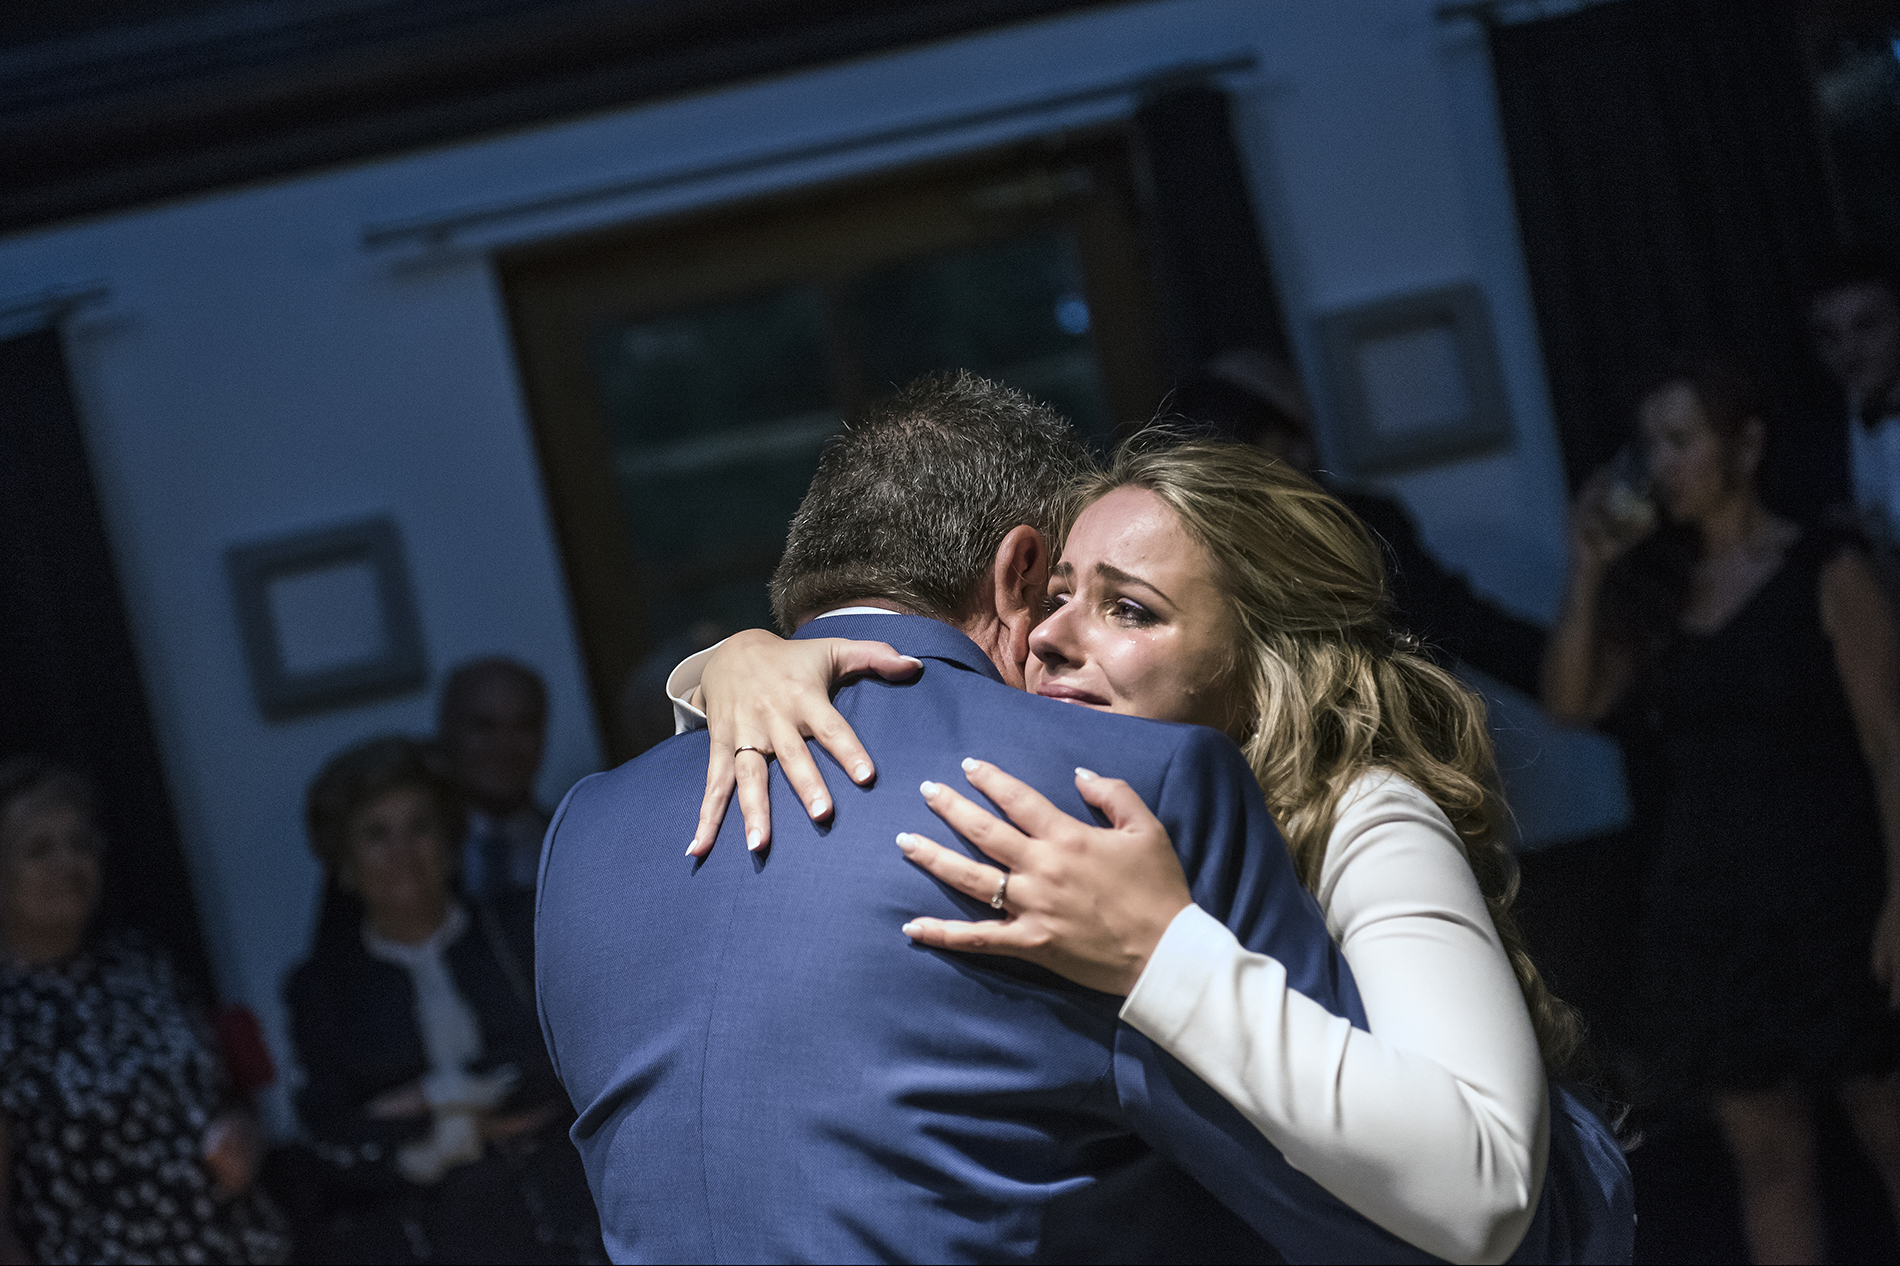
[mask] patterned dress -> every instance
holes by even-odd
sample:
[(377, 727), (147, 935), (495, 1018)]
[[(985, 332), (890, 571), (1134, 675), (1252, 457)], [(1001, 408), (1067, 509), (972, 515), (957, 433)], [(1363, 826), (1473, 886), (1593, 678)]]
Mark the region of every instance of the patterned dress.
[(0, 1107), (8, 1121), (12, 1225), (28, 1252), (41, 1262), (233, 1263), (282, 1261), (288, 1248), (273, 1211), (254, 1191), (232, 1198), (220, 1196), (200, 1155), (205, 1130), (225, 1107), (222, 1067), (206, 1033), (184, 1005), (168, 961), (147, 944), (122, 934), (89, 946), (59, 965), (31, 967), (0, 963)]

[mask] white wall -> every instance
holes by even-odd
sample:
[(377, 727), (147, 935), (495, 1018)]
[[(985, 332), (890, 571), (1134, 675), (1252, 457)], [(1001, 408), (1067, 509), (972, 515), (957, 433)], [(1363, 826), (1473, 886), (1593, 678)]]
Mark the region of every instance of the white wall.
[[(1490, 311), (1517, 438), (1509, 450), (1378, 481), (1412, 510), (1427, 547), (1501, 605), (1544, 624), (1554, 620), (1565, 576), (1565, 485), (1517, 229), (1485, 40), (1477, 23), (1438, 21), (1433, 0), (1335, 0), (1319, 3), (1242, 5), (1265, 63), (1242, 124), (1253, 164), (1256, 196), (1308, 382), (1324, 387), (1312, 321), (1321, 313), (1408, 291), (1463, 281), (1480, 285)], [(1525, 845), (1545, 845), (1613, 828), (1627, 816), (1618, 753), (1605, 739), (1552, 726), (1523, 695), (1474, 673), (1491, 702), (1500, 761)]]
[[(326, 754), (368, 732), (429, 726), (426, 693), (281, 724), (261, 720), (252, 703), (221, 560), (227, 545), (370, 512), (392, 512), (404, 535), (433, 670), (490, 649), (517, 654), (548, 673), (554, 730), (542, 795), (550, 801), (600, 759), (576, 644), (488, 249), (833, 175), (885, 166), (1111, 115), (1129, 104), (1111, 95), (1051, 104), (1074, 91), (1126, 83), (1168, 66), (1252, 51), (1257, 68), (1229, 78), (1268, 236), (1300, 340), (1315, 314), (1338, 305), (1449, 280), (1477, 280), (1490, 299), (1519, 433), (1512, 451), (1391, 481), (1436, 549), (1513, 608), (1548, 618), (1562, 563), (1560, 479), (1481, 42), (1434, 22), (1432, 0), (1181, 0), (1113, 8), (756, 84), (0, 239), (0, 298), (99, 278), (111, 287), (108, 304), (73, 318), (68, 335), (78, 394), (198, 894), (225, 991), (257, 1008), (283, 1053), (279, 982), (307, 945), (317, 875), (298, 820), (302, 787)], [(1515, 716), (1535, 760), (1512, 776), (1531, 838), (1581, 833), (1615, 818), (1620, 793), (1600, 750)], [(473, 207), (501, 207), (455, 249), (433, 256), (363, 247), (364, 227)], [(592, 191), (553, 210), (526, 205), (552, 194)], [(733, 157), (759, 159), (724, 171), (693, 171)]]

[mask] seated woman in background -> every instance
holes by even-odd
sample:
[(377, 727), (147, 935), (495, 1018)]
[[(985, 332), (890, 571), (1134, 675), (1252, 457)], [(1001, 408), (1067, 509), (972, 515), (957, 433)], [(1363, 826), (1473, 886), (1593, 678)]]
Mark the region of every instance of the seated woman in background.
[(154, 945), (128, 932), (88, 934), (100, 891), (99, 844), (90, 785), (80, 775), (34, 757), (20, 757), (0, 765), (0, 1262), (281, 1262), (289, 1248), (274, 1212), (252, 1187), (261, 1151), (258, 1128), (236, 1105), (210, 1029), (183, 998), (169, 961)]
[(306, 809), (310, 840), (334, 887), (354, 899), (337, 907), (361, 916), (322, 919), (310, 959), (293, 974), (286, 989), (294, 1040), (306, 1080), (296, 1105), (321, 1154), (348, 1173), (347, 1185), (359, 1198), (325, 1228), (326, 1250), (345, 1260), (424, 1260), (477, 1262), (603, 1261), (596, 1220), (577, 1154), (564, 1136), (573, 1115), (545, 1055), (532, 995), (532, 892), (464, 905), (452, 890), (453, 842), (461, 838), (464, 809), (419, 742), (384, 737), (348, 750), (329, 760), (309, 790)]
[(1842, 532), (1803, 528), (1770, 512), (1757, 493), (1766, 428), (1750, 382), (1731, 364), (1708, 359), (1660, 377), (1637, 407), (1648, 474), (1667, 524), (1630, 512), (1605, 471), (1586, 485), (1573, 518), (1570, 592), (1545, 665), (1545, 703), (1556, 716), (1610, 728), (1629, 749), (1637, 828), (1650, 856), (1639, 924), (1635, 1005), (1646, 1097), (1668, 1104), (1710, 1099), (1737, 1167), (1745, 1228), (1756, 1261), (1821, 1261), (1826, 1248), (1811, 1093), (1834, 1091), (1898, 1208), (1900, 1202), (1900, 846), (1900, 645), (1880, 583), (1860, 543)]

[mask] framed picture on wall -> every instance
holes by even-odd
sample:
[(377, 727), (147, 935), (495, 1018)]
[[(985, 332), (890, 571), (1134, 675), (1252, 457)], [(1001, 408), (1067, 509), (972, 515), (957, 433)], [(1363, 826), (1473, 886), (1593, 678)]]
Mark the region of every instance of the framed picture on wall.
[(1340, 455), (1353, 475), (1375, 475), (1434, 465), (1510, 445), (1513, 431), (1487, 309), (1478, 287), (1467, 284), (1389, 298), (1326, 314), (1318, 322), (1325, 369), (1338, 414), (1335, 437)]
[(408, 691), (424, 684), (427, 674), (425, 652), (398, 531), (390, 517), (376, 517), (229, 547), (226, 562), (256, 701), (265, 717), (280, 719)]

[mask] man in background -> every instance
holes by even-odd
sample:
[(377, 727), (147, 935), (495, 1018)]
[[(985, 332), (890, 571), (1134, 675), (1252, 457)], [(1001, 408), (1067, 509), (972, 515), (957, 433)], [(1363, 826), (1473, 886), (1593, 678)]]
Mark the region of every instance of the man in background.
[(1848, 257), (1820, 276), (1812, 291), (1809, 315), (1817, 355), (1843, 393), (1847, 415), (1849, 482), (1855, 514), (1883, 557), (1891, 555), (1900, 536), (1900, 279), (1883, 259), (1870, 254)]
[(538, 672), (505, 657), (487, 657), (462, 663), (451, 672), (443, 688), (439, 712), (439, 740), (448, 771), (469, 804), (469, 827), (461, 848), (462, 882), (470, 897), (481, 898), (534, 889), (541, 843), (549, 818), (533, 797), (545, 750), (548, 692)]

